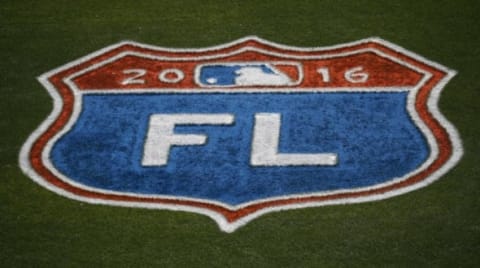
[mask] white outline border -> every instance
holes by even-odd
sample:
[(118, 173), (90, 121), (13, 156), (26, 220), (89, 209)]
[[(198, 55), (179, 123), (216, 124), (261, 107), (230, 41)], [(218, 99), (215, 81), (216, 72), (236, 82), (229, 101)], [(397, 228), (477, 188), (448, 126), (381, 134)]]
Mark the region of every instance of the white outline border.
[[(382, 39), (375, 37), (361, 40), (356, 42), (329, 47), (309, 48), (300, 48), (281, 45), (264, 40), (254, 36), (249, 36), (233, 42), (219, 46), (200, 49), (174, 49), (145, 45), (130, 41), (125, 41), (110, 46), (52, 70), (37, 78), (46, 87), (54, 102), (54, 109), (47, 118), (29, 137), (22, 147), (19, 157), (19, 164), (23, 172), (40, 185), (58, 194), (72, 199), (94, 204), (100, 204), (157, 209), (163, 209), (192, 212), (206, 215), (216, 221), (222, 231), (231, 232), (260, 216), (271, 212), (291, 209), (329, 205), (357, 203), (385, 199), (424, 187), (438, 179), (456, 165), (463, 154), (461, 140), (455, 127), (442, 115), (437, 106), (442, 89), (450, 79), (454, 76), (456, 72)], [(76, 195), (54, 186), (45, 181), (42, 176), (36, 173), (31, 166), (29, 158), (29, 152), (34, 143), (48, 128), (57, 118), (61, 111), (63, 106), (62, 100), (55, 88), (48, 80), (49, 76), (78, 65), (95, 57), (127, 44), (133, 46), (170, 52), (192, 52), (213, 51), (233, 46), (251, 40), (274, 47), (299, 52), (316, 52), (338, 48), (342, 48), (369, 42), (376, 42), (416, 60), (440, 70), (448, 74), (432, 89), (427, 103), (428, 109), (446, 130), (452, 142), (452, 154), (444, 165), (422, 181), (418, 183), (386, 193), (360, 197), (288, 205), (271, 207), (266, 207), (233, 222), (228, 222), (223, 215), (211, 210), (181, 205), (153, 204), (138, 202), (116, 201), (97, 199), (92, 199)], [(426, 75), (420, 84), (412, 90), (415, 94), (410, 93), (407, 102), (407, 108), (411, 115), (413, 120), (425, 135), (432, 150), (429, 158), (422, 167), (435, 158), (438, 151), (435, 141), (429, 129), (418, 116), (413, 105), (417, 92), (430, 77), (429, 73), (396, 59), (392, 60)], [(74, 111), (69, 121), (60, 132), (50, 139), (46, 149), (42, 153), (42, 160), (49, 159), (47, 152), (51, 149), (51, 141), (57, 139), (69, 129), (76, 119), (81, 108), (81, 96), (75, 95)], [(275, 198), (254, 201), (237, 207), (227, 206), (221, 203), (189, 198), (169, 197), (161, 196), (162, 198), (176, 200), (199, 201), (221, 206), (230, 209), (236, 209), (260, 202), (274, 200)], [(307, 195), (295, 195), (291, 197), (319, 196), (312, 193)], [(349, 92), (349, 89), (332, 89), (332, 90)], [(92, 93), (106, 93), (103, 89)], [(371, 91), (381, 91), (386, 88), (378, 88)], [(292, 58), (296, 56), (280, 54)], [(86, 71), (97, 64), (81, 71)], [(381, 55), (391, 59), (389, 55)], [(260, 49), (250, 47), (250, 49), (256, 50)], [(277, 87), (271, 91), (278, 91)], [(167, 92), (176, 92), (174, 89)], [(328, 192), (329, 196), (334, 192)], [(144, 197), (149, 197), (145, 195), (138, 195)], [(45, 163), (47, 168), (51, 168)], [(127, 93), (141, 92), (136, 91)], [(74, 94), (76, 89), (74, 85)]]

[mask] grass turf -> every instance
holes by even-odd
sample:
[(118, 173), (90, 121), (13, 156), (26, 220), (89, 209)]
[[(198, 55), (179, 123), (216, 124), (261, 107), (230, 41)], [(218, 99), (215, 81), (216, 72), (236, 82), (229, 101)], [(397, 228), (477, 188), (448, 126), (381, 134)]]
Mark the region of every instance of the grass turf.
[[(296, 266), (311, 267), (342, 266), (478, 266), (480, 262), (480, 141), (479, 113), (480, 85), (477, 74), (480, 69), (480, 28), (479, 24), (480, 2), (476, 1), (167, 1), (91, 1), (44, 0), (34, 1), (3, 0), (0, 9), (0, 267), (59, 266), (229, 266)], [(379, 36), (460, 72), (447, 86), (440, 101), (441, 111), (459, 128), (466, 152), (460, 164), (440, 180), (427, 188), (381, 202), (314, 208), (270, 214), (260, 218), (231, 234), (221, 233), (213, 221), (204, 216), (187, 213), (90, 205), (66, 199), (40, 187), (22, 174), (17, 164), (18, 151), (27, 137), (53, 108), (46, 90), (36, 81), (36, 76), (102, 47), (127, 39), (168, 47), (200, 47), (214, 45), (240, 38), (246, 35), (257, 35), (268, 40), (295, 46), (323, 46), (352, 41), (371, 36)]]

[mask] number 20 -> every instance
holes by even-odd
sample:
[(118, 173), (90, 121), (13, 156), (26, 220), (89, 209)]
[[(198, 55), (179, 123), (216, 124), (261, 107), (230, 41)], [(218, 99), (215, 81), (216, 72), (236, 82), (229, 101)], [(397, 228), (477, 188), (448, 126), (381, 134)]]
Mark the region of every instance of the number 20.
[[(144, 69), (126, 69), (121, 72), (126, 75), (130, 75), (122, 80), (121, 85), (141, 84), (145, 84), (144, 76), (146, 75), (147, 71)], [(175, 83), (179, 82), (184, 79), (184, 74), (181, 70), (177, 69), (167, 69), (160, 71), (158, 75), (158, 79), (162, 82), (169, 83)]]

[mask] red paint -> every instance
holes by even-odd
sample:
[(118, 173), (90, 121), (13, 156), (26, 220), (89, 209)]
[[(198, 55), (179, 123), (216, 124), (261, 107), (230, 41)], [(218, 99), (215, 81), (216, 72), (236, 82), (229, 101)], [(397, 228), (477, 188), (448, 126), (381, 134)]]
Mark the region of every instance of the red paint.
[[(173, 88), (202, 88), (194, 82), (194, 69), (198, 64), (240, 62), (250, 61), (254, 62), (269, 61), (285, 61), (298, 62), (302, 64), (301, 69), (305, 73), (304, 79), (300, 85), (290, 88), (294, 88), (349, 87), (359, 86), (366, 87), (374, 87), (413, 86), (419, 82), (422, 76), (421, 74), (389, 60), (381, 57), (371, 52), (367, 52), (357, 55), (320, 60), (316, 59), (301, 60), (267, 55), (256, 52), (248, 51), (232, 56), (216, 58), (212, 60), (191, 60), (185, 61), (183, 55), (170, 55), (171, 60), (161, 60), (148, 59), (130, 55), (76, 77), (73, 81), (80, 90), (99, 89), (118, 89)], [(185, 78), (179, 83), (174, 85), (162, 82), (158, 78), (158, 74), (163, 70), (172, 68), (179, 69), (185, 74)], [(360, 84), (347, 82), (344, 77), (345, 71), (358, 66), (362, 66), (365, 72), (369, 74), (368, 82)], [(121, 85), (122, 80), (129, 76), (122, 72), (126, 69), (143, 69), (148, 72), (143, 76), (146, 84)], [(325, 84), (316, 70), (323, 67), (329, 67), (331, 82)], [(290, 71), (291, 76), (296, 77), (295, 73)], [(305, 54), (300, 56), (310, 56)]]

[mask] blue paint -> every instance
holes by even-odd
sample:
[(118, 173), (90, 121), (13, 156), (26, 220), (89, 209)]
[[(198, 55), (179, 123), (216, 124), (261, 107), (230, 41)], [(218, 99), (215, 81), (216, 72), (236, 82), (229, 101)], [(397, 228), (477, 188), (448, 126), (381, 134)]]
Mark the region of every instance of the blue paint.
[(235, 85), (235, 79), (238, 75), (236, 73), (240, 68), (240, 66), (230, 66), (215, 65), (211, 66), (205, 66), (201, 68), (200, 73), (200, 83), (207, 85), (223, 85), (221, 86), (230, 85)]
[(258, 70), (266, 74), (274, 74), (274, 71), (270, 67), (265, 64), (238, 64), (236, 65), (210, 65), (204, 66), (200, 69), (200, 73), (199, 78), (201, 83), (205, 85), (214, 85), (221, 86), (236, 85), (236, 79), (241, 75), (237, 72), (245, 67), (249, 67), (258, 68)]
[[(409, 117), (406, 108), (406, 92), (380, 93), (260, 93), (250, 94), (240, 93), (224, 94), (220, 93), (202, 94), (149, 94), (85, 95), (83, 99), (83, 110), (73, 128), (54, 145), (51, 154), (51, 161), (57, 169), (70, 178), (85, 185), (102, 189), (144, 194), (164, 194), (213, 200), (232, 205), (236, 205), (258, 199), (284, 195), (353, 188), (375, 185), (404, 175), (421, 165), (427, 159), (429, 150), (425, 139)], [(235, 115), (235, 124), (228, 126), (177, 126), (175, 132), (180, 133), (206, 133), (209, 141), (203, 146), (177, 146), (172, 148), (167, 167), (141, 167), (141, 159), (150, 115), (156, 113), (230, 113)], [(339, 165), (328, 167), (308, 166), (286, 167), (249, 167), (254, 114), (259, 112), (282, 113), (280, 153), (338, 153)]]

